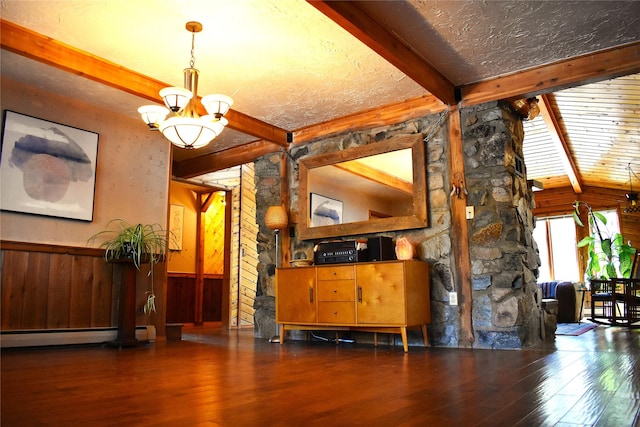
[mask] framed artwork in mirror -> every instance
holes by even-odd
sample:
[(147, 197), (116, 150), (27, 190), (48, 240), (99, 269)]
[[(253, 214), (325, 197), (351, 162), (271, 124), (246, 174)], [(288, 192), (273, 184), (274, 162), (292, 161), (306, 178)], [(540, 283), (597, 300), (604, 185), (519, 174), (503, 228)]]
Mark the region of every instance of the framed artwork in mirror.
[(98, 150), (98, 134), (84, 130), (14, 112), (5, 110), (0, 165), (0, 206), (1, 210), (87, 221), (92, 221), (96, 175), (96, 166)]
[(310, 193), (310, 220), (311, 226), (321, 226), (342, 224), (343, 218), (343, 205), (342, 201), (336, 200), (328, 197), (313, 193)]

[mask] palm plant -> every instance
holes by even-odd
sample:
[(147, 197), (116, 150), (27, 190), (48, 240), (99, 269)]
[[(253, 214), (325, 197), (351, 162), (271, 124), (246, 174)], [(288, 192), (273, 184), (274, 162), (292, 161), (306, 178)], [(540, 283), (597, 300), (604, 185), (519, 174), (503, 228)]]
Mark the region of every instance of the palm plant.
[(606, 217), (599, 212), (595, 212), (587, 202), (575, 201), (573, 215), (574, 221), (580, 226), (584, 226), (580, 218), (580, 207), (583, 206), (587, 209), (588, 221), (591, 228), (591, 234), (583, 238), (577, 245), (580, 248), (587, 246), (589, 256), (585, 273), (589, 278), (604, 279), (608, 279), (618, 277), (629, 277), (632, 269), (633, 257), (636, 251), (633, 247), (625, 243), (622, 234), (618, 233), (611, 235), (606, 227), (607, 223)]

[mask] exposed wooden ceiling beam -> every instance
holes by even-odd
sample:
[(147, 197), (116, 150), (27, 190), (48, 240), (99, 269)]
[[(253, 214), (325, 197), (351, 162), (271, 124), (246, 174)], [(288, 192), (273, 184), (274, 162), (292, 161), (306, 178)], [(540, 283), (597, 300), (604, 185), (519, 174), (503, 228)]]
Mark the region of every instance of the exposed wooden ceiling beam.
[(214, 153), (201, 156), (185, 160), (178, 162), (174, 162), (172, 172), (176, 177), (185, 178), (189, 178), (224, 169), (254, 161), (255, 159), (264, 155), (277, 152), (283, 149), (279, 146), (268, 141), (259, 140)]
[(457, 104), (454, 85), (434, 67), (417, 55), (403, 41), (377, 22), (360, 7), (357, 1), (323, 1), (309, 0), (308, 2), (317, 9), (361, 41), (446, 104), (453, 105)]
[[(440, 113), (448, 107), (433, 95), (427, 95), (402, 102), (346, 116), (327, 122), (314, 125), (294, 131), (293, 145), (302, 145), (311, 141), (346, 131), (353, 131), (394, 124), (429, 114)], [(279, 151), (279, 147), (273, 144), (267, 144), (263, 141), (254, 141), (244, 145), (238, 146), (233, 148), (174, 163), (173, 173), (177, 176), (184, 177), (191, 177), (254, 161), (259, 156)]]
[(413, 196), (414, 187), (412, 182), (408, 182), (386, 172), (373, 168), (362, 163), (357, 160), (344, 162), (331, 165), (334, 167), (356, 176), (372, 182)]
[(462, 98), (461, 107), (470, 106), (492, 101), (517, 97), (524, 98), (572, 87), (632, 74), (640, 73), (640, 41), (628, 45), (570, 59), (501, 77), (461, 87)]
[(538, 105), (540, 109), (541, 114), (550, 133), (550, 137), (559, 155), (573, 189), (576, 194), (582, 193), (582, 185), (576, 165), (564, 135), (562, 127), (552, 109), (550, 95), (541, 95)]
[[(0, 25), (3, 29), (0, 33), (0, 45), (3, 49), (34, 60), (92, 80), (108, 86), (154, 102), (159, 103), (160, 99), (158, 94), (159, 90), (170, 85), (151, 78), (101, 58), (32, 31), (0, 18)], [(225, 116), (229, 121), (229, 128), (275, 143), (281, 146), (288, 146), (287, 137), (287, 131), (274, 126), (234, 110), (230, 110)], [(203, 106), (199, 105), (199, 113), (206, 114)]]
[(398, 103), (377, 108), (345, 116), (326, 122), (313, 125), (293, 131), (294, 136), (293, 141), (294, 145), (302, 145), (312, 140), (347, 131), (359, 130), (398, 123), (431, 114), (440, 113), (446, 109), (447, 105), (443, 104), (439, 99), (432, 95), (427, 95)]

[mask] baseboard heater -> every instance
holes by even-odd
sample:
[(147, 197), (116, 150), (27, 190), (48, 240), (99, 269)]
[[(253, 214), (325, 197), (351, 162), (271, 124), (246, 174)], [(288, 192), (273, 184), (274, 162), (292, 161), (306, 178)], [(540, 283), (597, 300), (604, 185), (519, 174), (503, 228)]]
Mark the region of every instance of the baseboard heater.
[[(65, 329), (31, 330), (22, 330), (0, 331), (0, 348), (43, 346), (48, 346), (82, 344), (98, 344), (104, 342), (115, 340), (117, 336), (117, 327), (108, 327), (104, 328)], [(153, 325), (146, 326), (137, 326), (135, 332), (137, 340), (147, 340), (154, 343), (156, 337), (156, 331)]]

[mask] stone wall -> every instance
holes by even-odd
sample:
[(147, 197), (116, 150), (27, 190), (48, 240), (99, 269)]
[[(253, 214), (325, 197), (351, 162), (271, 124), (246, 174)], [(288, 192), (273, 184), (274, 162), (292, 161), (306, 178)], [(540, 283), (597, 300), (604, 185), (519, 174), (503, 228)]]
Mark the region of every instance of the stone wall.
[(475, 218), (469, 222), (470, 244), (473, 284), (473, 324), (477, 347), (502, 348), (518, 348), (535, 344), (541, 340), (540, 320), (542, 307), (536, 284), (537, 270), (540, 264), (537, 248), (532, 236), (534, 224), (532, 215), (533, 203), (532, 194), (524, 175), (516, 173), (516, 158), (523, 159), (522, 145), (524, 134), (521, 120), (506, 104), (490, 103), (462, 110), (463, 143), (467, 192), (467, 205), (475, 206)]
[[(473, 271), (473, 324), (476, 337), (474, 347), (497, 348), (519, 348), (540, 341), (540, 304), (536, 299), (535, 271), (539, 263), (532, 237), (532, 199), (525, 179), (517, 176), (513, 169), (516, 154), (522, 156), (522, 124), (506, 105), (492, 103), (463, 111), (462, 119), (468, 203), (476, 206), (476, 218), (470, 222), (470, 253)], [(409, 134), (430, 135), (426, 148), (429, 224), (428, 228), (379, 234), (395, 238), (406, 237), (417, 249), (417, 256), (431, 265), (431, 300), (432, 322), (428, 329), (430, 345), (455, 347), (468, 345), (460, 342), (460, 306), (448, 305), (448, 293), (456, 290), (453, 273), (456, 263), (452, 256), (452, 225), (446, 127), (438, 126), (439, 114), (390, 126), (343, 134), (293, 148), (288, 156), (288, 182), (290, 189), (289, 220), (298, 218), (298, 159), (366, 144), (382, 142), (397, 136)], [(264, 226), (264, 214), (268, 206), (280, 203), (279, 163), (282, 153), (262, 157), (256, 161), (257, 219), (260, 229), (258, 237), (260, 260), (258, 295), (256, 302), (256, 337), (269, 338), (274, 334), (275, 252), (273, 233)], [(291, 241), (291, 258), (312, 258), (312, 242), (301, 241), (293, 237)], [(409, 340), (422, 343), (417, 333)]]

